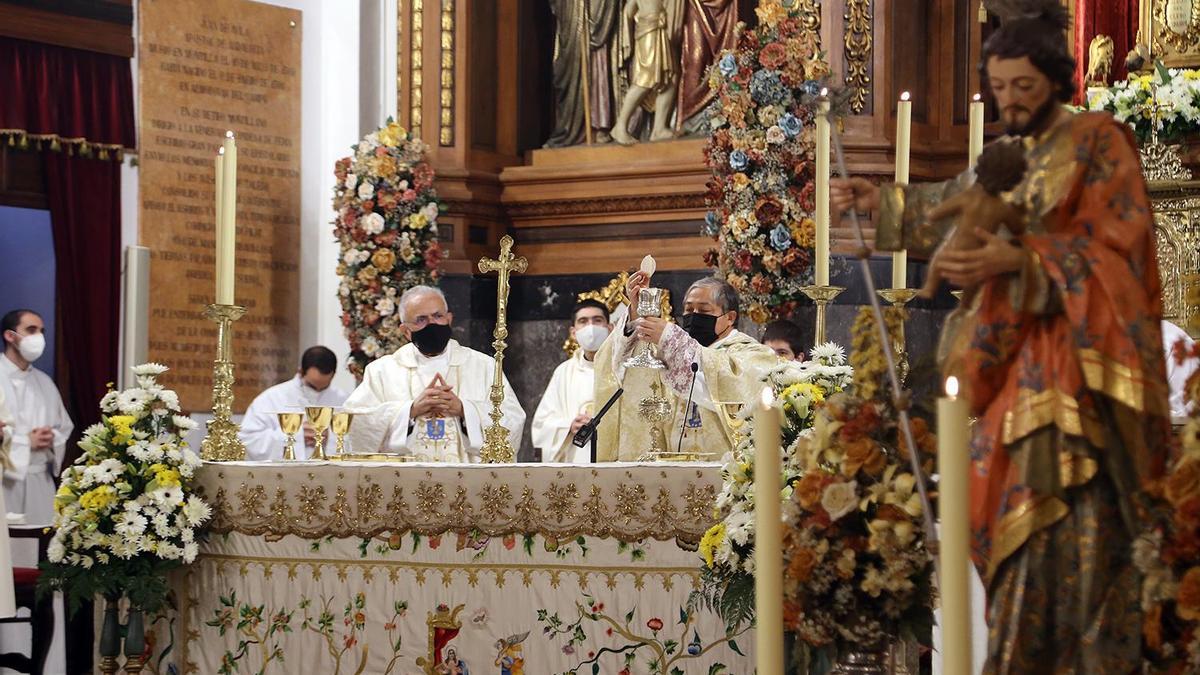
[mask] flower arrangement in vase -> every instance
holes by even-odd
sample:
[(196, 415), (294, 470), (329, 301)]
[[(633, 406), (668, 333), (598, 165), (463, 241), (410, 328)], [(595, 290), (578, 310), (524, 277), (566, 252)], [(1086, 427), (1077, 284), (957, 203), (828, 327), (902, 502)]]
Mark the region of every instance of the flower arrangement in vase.
[(437, 221), (440, 209), (433, 186), (434, 171), (425, 158), (427, 146), (391, 120), (383, 127), (367, 135), (353, 147), (353, 155), (336, 161), (333, 205), (336, 212), (333, 231), (340, 245), (338, 294), (342, 307), (342, 322), (351, 350), (347, 368), (360, 379), (367, 364), (376, 358), (391, 353), (403, 345), (398, 304), (403, 291), (413, 286), (437, 282), (442, 252), (438, 242)]

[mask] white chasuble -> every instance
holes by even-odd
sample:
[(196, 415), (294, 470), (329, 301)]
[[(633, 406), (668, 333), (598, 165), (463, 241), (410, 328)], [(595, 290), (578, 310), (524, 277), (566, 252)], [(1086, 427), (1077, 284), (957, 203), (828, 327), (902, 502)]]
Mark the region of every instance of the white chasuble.
[[(74, 426), (64, 406), (57, 387), (48, 375), (31, 366), (22, 371), (6, 357), (0, 355), (0, 387), (3, 387), (7, 406), (14, 421), (9, 456), (12, 468), (5, 471), (3, 482), (7, 511), (25, 514), (26, 523), (33, 525), (51, 525), (54, 516), (53, 503), (56, 488), (54, 482), (65, 456), (66, 444)], [(29, 432), (38, 427), (49, 427), (53, 433), (52, 448), (32, 450)]]
[[(620, 382), (625, 390), (619, 412), (615, 407), (600, 424), (598, 461), (628, 461), (637, 459), (650, 448), (650, 434), (660, 434), (668, 450), (696, 454), (702, 459), (717, 460), (733, 448), (733, 433), (719, 404), (743, 404), (756, 399), (763, 386), (762, 376), (779, 362), (771, 349), (735, 329), (708, 347), (703, 347), (676, 324), (668, 324), (660, 341), (659, 356), (667, 366), (665, 370), (625, 369), (622, 365), (634, 352), (639, 340), (624, 335), (625, 319), (620, 319), (597, 357), (596, 400), (607, 400)], [(651, 393), (651, 386), (656, 383), (672, 408), (671, 420), (663, 428), (653, 429), (638, 416), (638, 403)], [(693, 384), (692, 363), (698, 364)], [(736, 413), (735, 405), (728, 412)]]
[[(241, 424), (239, 438), (245, 443), (247, 460), (255, 461), (282, 460), (286, 437), (279, 424), (278, 412), (303, 412), (307, 406), (316, 406), (336, 408), (342, 406), (347, 397), (345, 392), (333, 386), (318, 391), (304, 384), (298, 373), (290, 380), (268, 388), (256, 397), (247, 408)], [(297, 459), (308, 459), (311, 449), (304, 444), (302, 433), (297, 433), (295, 452)]]
[[(345, 409), (357, 414), (349, 434), (356, 452), (363, 453), (375, 452), (410, 455), (421, 461), (476, 462), (484, 440), (483, 431), (491, 423), (489, 393), (494, 378), (495, 362), (493, 358), (450, 340), (443, 354), (433, 357), (422, 355), (412, 343), (367, 365), (363, 380), (344, 404)], [(439, 375), (463, 403), (463, 418), (409, 417), (411, 405)], [(505, 376), (501, 424), (505, 427), (514, 450), (519, 450), (525, 414)]]
[(541, 459), (545, 462), (590, 463), (590, 445), (578, 448), (572, 444), (571, 426), (578, 415), (585, 414), (590, 416), (595, 414), (594, 384), (595, 374), (594, 362), (584, 358), (584, 353), (581, 348), (569, 359), (560, 364), (555, 370), (536, 410), (532, 425), (531, 434), (533, 445), (541, 451)]

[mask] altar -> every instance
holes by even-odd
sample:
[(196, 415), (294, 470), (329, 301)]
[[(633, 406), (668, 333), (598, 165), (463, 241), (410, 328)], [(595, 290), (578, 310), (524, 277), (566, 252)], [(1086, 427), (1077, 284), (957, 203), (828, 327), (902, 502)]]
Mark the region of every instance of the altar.
[(197, 561), (174, 580), (179, 618), (173, 635), (180, 649), (175, 660), (183, 673), (293, 673), (299, 668), (321, 673), (745, 673), (753, 670), (753, 631), (729, 636), (716, 614), (688, 603), (701, 575), (697, 543), (714, 520), (714, 502), (721, 484), (719, 463), (617, 463), (601, 465), (466, 465), (322, 461), (282, 463), (205, 463), (196, 481), (213, 508), (212, 524)]

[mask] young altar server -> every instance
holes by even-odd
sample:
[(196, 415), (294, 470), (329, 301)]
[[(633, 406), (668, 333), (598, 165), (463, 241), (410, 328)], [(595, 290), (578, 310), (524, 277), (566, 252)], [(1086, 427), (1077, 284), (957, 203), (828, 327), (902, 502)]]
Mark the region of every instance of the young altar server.
[[(279, 425), (278, 412), (302, 412), (306, 406), (340, 407), (348, 397), (345, 391), (331, 385), (337, 366), (337, 356), (325, 346), (312, 346), (303, 353), (298, 372), (292, 379), (269, 388), (254, 399), (246, 411), (239, 435), (246, 447), (248, 461), (282, 460), (286, 436)], [(296, 459), (307, 459), (314, 444), (316, 434), (306, 420), (303, 429), (303, 448), (296, 447)]]
[[(779, 362), (773, 351), (735, 328), (738, 316), (738, 293), (727, 282), (710, 276), (694, 282), (684, 296), (684, 310), (677, 325), (659, 317), (637, 317), (636, 305), (629, 308), (628, 322), (624, 316), (615, 321), (613, 333), (597, 355), (596, 400), (606, 400), (619, 384), (625, 390), (619, 410), (611, 410), (599, 426), (598, 455), (599, 461), (636, 460), (650, 446), (653, 434), (659, 434), (668, 452), (679, 451), (706, 459), (719, 459), (734, 446), (729, 415), (737, 412), (737, 406), (757, 399), (763, 386), (761, 375)], [(658, 428), (650, 425), (638, 414), (639, 403), (656, 392), (670, 404), (670, 421)], [(656, 344), (665, 369), (624, 368), (624, 363), (641, 343)], [(641, 288), (649, 286), (649, 276), (641, 270), (630, 277), (626, 290), (628, 298), (637, 298)]]
[(43, 320), (37, 313), (26, 309), (18, 309), (5, 314), (0, 322), (5, 348), (4, 356), (0, 360), (0, 385), (13, 420), (10, 457), (11, 467), (4, 472), (3, 483), (5, 506), (8, 512), (25, 514), (25, 523), (33, 525), (51, 525), (54, 514), (55, 477), (59, 472), (65, 456), (66, 444), (74, 426), (63, 404), (60, 393), (50, 377), (31, 365), (43, 354), (45, 344)]
[[(452, 316), (443, 293), (435, 287), (414, 286), (403, 293), (399, 304), (402, 332), (411, 341), (392, 354), (378, 359), (367, 366), (363, 380), (347, 400), (344, 407), (357, 415), (349, 432), (356, 452), (378, 452), (410, 455), (421, 461), (456, 462), (477, 462), (484, 442), (484, 430), (491, 425), (489, 392), (494, 379), (495, 359), (451, 340)], [(509, 441), (515, 452), (519, 449), (526, 416), (505, 376), (501, 424), (508, 432)]]
[(780, 319), (768, 323), (765, 328), (761, 340), (764, 345), (770, 348), (782, 359), (786, 361), (804, 361), (803, 338), (800, 327), (795, 323), (786, 319)]
[(581, 301), (575, 306), (569, 331), (579, 345), (574, 355), (556, 368), (535, 412), (531, 434), (533, 445), (540, 450), (542, 461), (553, 462), (588, 463), (590, 459), (590, 446), (576, 447), (571, 443), (577, 430), (590, 421), (594, 412), (594, 360), (596, 353), (611, 331), (608, 307), (598, 301), (589, 299)]

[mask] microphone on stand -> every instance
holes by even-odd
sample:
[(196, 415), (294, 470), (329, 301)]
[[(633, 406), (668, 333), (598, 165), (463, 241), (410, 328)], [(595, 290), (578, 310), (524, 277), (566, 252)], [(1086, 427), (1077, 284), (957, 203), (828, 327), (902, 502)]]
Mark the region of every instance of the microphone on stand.
[(623, 388), (618, 388), (596, 415), (586, 424), (580, 427), (572, 439), (572, 445), (581, 448), (590, 441), (590, 454), (592, 464), (596, 463), (597, 447), (598, 425), (605, 414), (623, 393)]
[(681, 426), (681, 433), (677, 445), (677, 454), (681, 453), (682, 442), (686, 429), (691, 409), (695, 383), (699, 367), (698, 363), (693, 361), (690, 365), (692, 373), (691, 383), (689, 389), (689, 394), (685, 405), (682, 425)]

